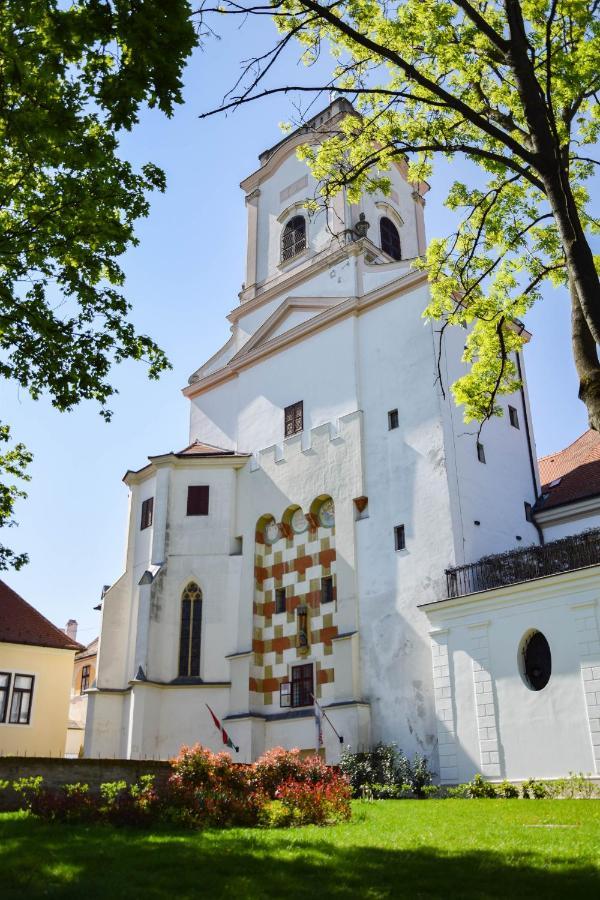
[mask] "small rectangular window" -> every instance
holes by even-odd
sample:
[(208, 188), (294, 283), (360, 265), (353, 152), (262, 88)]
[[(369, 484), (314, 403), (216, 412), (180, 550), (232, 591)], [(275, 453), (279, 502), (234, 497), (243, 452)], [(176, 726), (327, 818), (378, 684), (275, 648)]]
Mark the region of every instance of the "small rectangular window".
[(477, 455), (479, 462), (486, 464), (485, 452), (483, 444), (478, 441), (477, 444)]
[(525, 500), (524, 505), (525, 518), (527, 522), (533, 522), (532, 504), (526, 501)]
[(16, 674), (14, 678), (9, 720), (10, 724), (29, 724), (30, 720), (34, 680), (34, 676), (26, 675)]
[(395, 409), (388, 411), (388, 430), (398, 429), (399, 425), (398, 409)]
[(80, 693), (83, 694), (89, 689), (90, 683), (90, 673), (91, 669), (90, 665), (86, 665), (82, 667), (81, 678), (81, 682)]
[(508, 407), (510, 423), (512, 427), (519, 429), (519, 423), (518, 412), (516, 408), (510, 405)]
[(0, 672), (0, 723), (4, 723), (6, 719), (10, 689), (11, 677), (11, 673)]
[(287, 607), (286, 598), (286, 588), (276, 588), (275, 591), (275, 613), (282, 613), (286, 612)]
[(334, 593), (333, 576), (326, 576), (321, 579), (321, 603), (324, 604), (333, 602), (334, 598)]
[(188, 485), (187, 504), (187, 516), (204, 516), (208, 515), (209, 507), (209, 487), (205, 485)]
[(284, 410), (284, 436), (288, 437), (303, 431), (303, 400), (286, 407)]
[(291, 683), (286, 682), (280, 684), (280, 707), (285, 708), (291, 707)]
[(399, 525), (394, 527), (395, 543), (395, 550), (403, 550), (406, 548), (405, 535), (405, 525)]
[(150, 497), (142, 502), (141, 511), (141, 517), (140, 530), (144, 530), (152, 525), (153, 517), (153, 497)]

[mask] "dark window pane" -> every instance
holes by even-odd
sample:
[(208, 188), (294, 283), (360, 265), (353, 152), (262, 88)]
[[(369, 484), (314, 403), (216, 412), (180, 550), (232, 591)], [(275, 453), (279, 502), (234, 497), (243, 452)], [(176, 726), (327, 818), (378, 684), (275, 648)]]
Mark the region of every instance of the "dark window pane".
[(519, 422), (517, 409), (514, 407), (509, 405), (508, 409), (509, 413), (510, 424), (514, 427), (518, 429), (520, 427)]
[(478, 442), (477, 443), (477, 452), (478, 460), (482, 463), (486, 463), (486, 460), (484, 447), (482, 443)]
[(153, 496), (143, 501), (141, 509), (141, 520), (140, 529), (143, 530), (152, 525), (153, 517)]
[(8, 706), (8, 702), (10, 687), (11, 676), (10, 673), (0, 673), (0, 723), (5, 723)]
[(405, 549), (406, 545), (405, 540), (405, 525), (400, 525), (395, 527), (394, 531), (395, 533), (395, 550), (401, 550)]
[(551, 653), (549, 645), (544, 635), (540, 632), (534, 632), (529, 639), (526, 644), (523, 651), (524, 655), (524, 661), (525, 677), (528, 684), (532, 690), (542, 690), (547, 684), (550, 678), (551, 672)]
[(389, 430), (397, 429), (399, 426), (398, 410), (395, 409), (388, 412), (388, 426)]
[(33, 676), (21, 675), (15, 675), (13, 689), (9, 720), (10, 724), (28, 724), (30, 719), (32, 694), (33, 690)]
[(179, 676), (187, 676), (189, 673), (189, 653), (190, 631), (191, 605), (191, 599), (184, 597), (182, 603), (180, 641), (179, 668)]
[(187, 506), (187, 516), (193, 516), (208, 515), (209, 507), (209, 487), (205, 485), (192, 485), (188, 487)]
[(194, 599), (192, 606), (192, 620), (191, 639), (190, 662), (190, 668), (189, 675), (197, 677), (200, 675), (201, 630), (202, 608), (202, 603), (201, 599)]
[(286, 611), (286, 592), (285, 588), (279, 588), (275, 590), (275, 613), (282, 613)]
[(89, 687), (90, 675), (90, 665), (82, 666), (81, 680), (81, 684), (80, 693), (84, 693)]
[(401, 260), (401, 249), (399, 233), (393, 222), (388, 217), (382, 217), (380, 221), (380, 229), (381, 249), (395, 260)]
[(326, 576), (321, 579), (321, 603), (328, 603), (333, 602), (334, 598), (333, 577), (331, 576)]
[(308, 706), (313, 704), (313, 695), (314, 691), (313, 682), (313, 664), (305, 664), (307, 665), (296, 666), (292, 668), (292, 707)]

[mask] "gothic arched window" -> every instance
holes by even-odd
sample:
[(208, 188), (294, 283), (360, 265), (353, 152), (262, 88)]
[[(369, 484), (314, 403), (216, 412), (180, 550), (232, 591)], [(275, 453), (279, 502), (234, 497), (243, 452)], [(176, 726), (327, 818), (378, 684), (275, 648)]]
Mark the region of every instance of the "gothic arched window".
[(282, 238), (282, 261), (289, 260), (301, 252), (306, 249), (306, 222), (303, 216), (299, 215), (291, 218), (284, 227)]
[(181, 606), (181, 620), (179, 654), (179, 677), (196, 677), (200, 675), (200, 656), (202, 612), (202, 593), (197, 583), (189, 582), (182, 595)]
[(398, 230), (392, 221), (386, 217), (382, 217), (380, 221), (380, 229), (381, 249), (395, 260), (401, 260), (401, 247), (399, 234)]

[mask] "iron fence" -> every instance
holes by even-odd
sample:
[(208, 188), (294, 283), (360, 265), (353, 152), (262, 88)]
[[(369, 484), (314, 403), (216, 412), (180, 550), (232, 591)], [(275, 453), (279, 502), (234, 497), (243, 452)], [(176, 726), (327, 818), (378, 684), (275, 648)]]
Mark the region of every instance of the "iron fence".
[(476, 563), (446, 569), (447, 598), (459, 597), (474, 593), (600, 564), (600, 529), (593, 529), (548, 543), (542, 546), (532, 546), (482, 558)]

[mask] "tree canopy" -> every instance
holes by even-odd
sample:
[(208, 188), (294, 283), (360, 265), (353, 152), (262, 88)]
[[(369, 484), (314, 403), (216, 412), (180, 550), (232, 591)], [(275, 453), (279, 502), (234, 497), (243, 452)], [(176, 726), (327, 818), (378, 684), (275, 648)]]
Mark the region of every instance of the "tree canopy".
[[(35, 398), (47, 392), (57, 410), (69, 410), (83, 399), (97, 400), (105, 417), (111, 416), (107, 404), (114, 390), (109, 378), (112, 365), (126, 359), (145, 360), (152, 379), (169, 366), (165, 355), (149, 336), (138, 334), (128, 318), (130, 306), (122, 291), (124, 277), (118, 258), (136, 242), (134, 222), (149, 213), (148, 192), (165, 188), (165, 174), (150, 162), (137, 171), (119, 155), (119, 133), (135, 127), (142, 106), (156, 107), (170, 117), (175, 105), (182, 102), (182, 70), (197, 40), (188, 0), (76, 0), (68, 5), (54, 0), (0, 0), (0, 377), (17, 382)], [(12, 525), (15, 499), (23, 492), (14, 482), (25, 477), (30, 455), (21, 443), (11, 444), (10, 425), (0, 422), (0, 443), (9, 448), (0, 454), (0, 525)], [(26, 557), (0, 544), (0, 569), (24, 564)]]
[[(425, 259), (417, 263), (429, 270), (432, 298), (425, 315), (441, 322), (440, 331), (453, 324), (469, 324), (465, 356), (470, 370), (452, 386), (456, 400), (464, 406), (465, 420), (482, 422), (502, 412), (499, 395), (513, 392), (521, 383), (515, 357), (525, 340), (517, 323), (540, 297), (543, 282), (567, 286), (571, 295), (573, 355), (591, 427), (600, 429), (600, 370), (597, 347), (600, 342), (600, 281), (590, 239), (600, 227), (592, 213), (587, 183), (600, 161), (593, 156), (599, 133), (600, 45), (599, 0), (332, 0), (279, 0), (263, 5), (226, 0), (217, 8), (206, 2), (198, 11), (204, 22), (217, 13), (273, 16), (281, 36), (267, 52), (252, 58), (219, 109), (228, 109), (275, 92), (335, 90), (351, 99), (361, 119), (349, 115), (320, 146), (308, 146), (303, 151), (327, 198), (344, 188), (353, 202), (364, 192), (389, 191), (389, 165), (402, 158), (409, 160), (408, 178), (416, 182), (430, 177), (436, 155), (451, 159), (460, 154), (481, 168), (481, 184), (453, 183), (446, 202), (460, 220), (455, 234), (430, 242)], [(303, 61), (311, 66), (328, 49), (333, 56), (330, 80), (313, 86), (272, 83), (277, 60), (296, 43)]]

